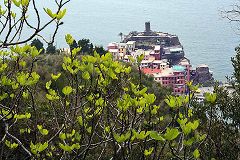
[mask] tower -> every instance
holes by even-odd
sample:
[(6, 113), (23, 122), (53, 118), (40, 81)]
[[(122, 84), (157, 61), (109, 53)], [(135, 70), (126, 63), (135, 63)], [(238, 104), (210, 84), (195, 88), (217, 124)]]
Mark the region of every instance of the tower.
[(145, 31), (146, 33), (150, 33), (151, 32), (151, 28), (149, 20), (148, 22), (145, 22)]

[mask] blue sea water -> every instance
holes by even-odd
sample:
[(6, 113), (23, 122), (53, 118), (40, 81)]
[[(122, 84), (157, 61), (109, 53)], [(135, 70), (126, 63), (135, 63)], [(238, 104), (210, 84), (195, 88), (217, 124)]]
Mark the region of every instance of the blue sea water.
[[(84, 38), (88, 38), (95, 44), (106, 46), (109, 42), (121, 40), (117, 33), (123, 32), (122, 33), (127, 34), (131, 31), (144, 31), (144, 21), (151, 21), (151, 30), (166, 32), (178, 35), (186, 53), (186, 57), (190, 59), (193, 66), (197, 66), (199, 64), (208, 64), (211, 70), (213, 71), (215, 79), (224, 81), (226, 75), (231, 75), (233, 69), (231, 63), (230, 58), (234, 56), (234, 49), (239, 43), (239, 39), (234, 26), (225, 19), (221, 19), (220, 11), (224, 9), (231, 9), (231, 5), (237, 2), (234, 0), (89, 0), (85, 1), (81, 0), (72, 0), (67, 6), (68, 11), (66, 16), (64, 19), (64, 23), (57, 35), (56, 44), (57, 42), (57, 47), (65, 47), (64, 36), (67, 33), (71, 33), (78, 40)], [(50, 5), (45, 1), (41, 1), (42, 5)], [(46, 31), (50, 33), (51, 27)]]

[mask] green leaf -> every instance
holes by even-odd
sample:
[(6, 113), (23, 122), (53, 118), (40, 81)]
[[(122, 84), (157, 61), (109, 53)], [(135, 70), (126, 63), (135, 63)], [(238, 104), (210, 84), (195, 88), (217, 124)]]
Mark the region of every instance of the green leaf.
[(61, 73), (56, 74), (58, 75), (51, 74), (52, 79), (56, 81), (61, 75)]
[(18, 147), (18, 144), (16, 143), (11, 143), (10, 141), (6, 140), (5, 142), (6, 146), (10, 148), (10, 149), (14, 149)]
[(125, 73), (128, 74), (131, 72), (131, 67), (130, 66), (126, 68), (125, 69)]
[(65, 145), (61, 143), (59, 143), (60, 148), (67, 152), (71, 152), (73, 150), (69, 145)]
[(73, 90), (71, 86), (67, 86), (63, 88), (62, 91), (65, 95), (70, 95), (68, 94), (72, 93)]
[(66, 9), (62, 10), (64, 11), (59, 11), (59, 12), (56, 16), (56, 17), (59, 21), (61, 19), (65, 16), (66, 12)]
[(48, 146), (48, 142), (43, 143), (45, 144), (40, 144), (38, 150), (40, 152), (44, 151)]
[(8, 64), (7, 63), (3, 63), (2, 65), (1, 63), (0, 69), (0, 73), (4, 71), (5, 71), (6, 67), (7, 69)]
[(78, 141), (82, 140), (81, 139), (81, 135), (78, 133), (75, 134), (75, 139)]
[(52, 83), (51, 79), (50, 81), (46, 82), (46, 89), (48, 89), (49, 90)]
[(31, 118), (31, 113), (26, 113), (25, 115), (27, 119)]
[(185, 140), (183, 141), (184, 145), (189, 146), (190, 146), (194, 143), (195, 139), (193, 136), (192, 138), (191, 138), (187, 140)]
[(118, 79), (115, 73), (114, 73), (112, 69), (109, 69), (108, 71), (108, 75), (113, 79)]
[(28, 6), (29, 2), (29, 0), (21, 0), (21, 3), (23, 7), (24, 7)]
[(13, 83), (12, 86), (12, 87), (15, 91), (19, 86), (19, 83)]
[(89, 127), (86, 129), (88, 133), (91, 133), (92, 131), (92, 127)]
[(173, 129), (167, 128), (167, 130), (165, 134), (164, 133), (164, 137), (165, 139), (170, 141), (176, 139), (174, 138), (178, 138), (176, 137), (181, 133), (177, 130), (179, 129)]
[(106, 128), (104, 129), (106, 133), (109, 133), (110, 131), (110, 126), (106, 126), (108, 127), (104, 127)]
[(143, 111), (143, 107), (141, 107), (137, 109), (137, 113), (142, 113)]
[(31, 118), (31, 114), (30, 113), (27, 113), (23, 114), (20, 115), (16, 114), (15, 113), (14, 118), (15, 118), (19, 120), (23, 119), (27, 119)]
[(217, 96), (217, 94), (215, 93), (206, 93), (205, 96), (205, 100), (206, 98), (207, 102), (209, 102), (213, 104), (215, 103)]
[(181, 127), (183, 131), (184, 134), (187, 135), (191, 133), (192, 129), (192, 123), (190, 122), (185, 125), (181, 125)]
[(65, 37), (65, 39), (68, 45), (72, 45), (74, 41), (73, 37), (69, 34), (68, 33)]
[(61, 133), (60, 132), (59, 137), (61, 140), (65, 140), (66, 138), (66, 134), (65, 133)]
[(84, 71), (82, 75), (83, 79), (88, 80), (90, 79), (90, 75), (89, 72), (85, 71), (85, 73)]
[(146, 99), (146, 103), (151, 104), (153, 104), (155, 102), (156, 98), (157, 97), (153, 94), (145, 94), (144, 97)]
[(21, 2), (21, 0), (17, 1), (18, 0), (12, 0), (12, 1), (14, 4), (15, 5), (18, 7), (20, 6)]
[(0, 95), (0, 101), (1, 101), (7, 98), (8, 96), (8, 94), (6, 93), (2, 94), (4, 95)]
[(199, 120), (195, 120), (192, 124), (192, 130), (196, 130), (198, 128), (199, 124)]
[(57, 96), (57, 94), (55, 90), (50, 89), (48, 90), (49, 94), (46, 94), (46, 98), (51, 101), (56, 100), (60, 99), (59, 98), (59, 96)]
[(55, 14), (48, 8), (44, 8), (44, 11), (52, 18), (56, 18), (56, 14)]
[(176, 104), (176, 100), (175, 97), (171, 96), (168, 96), (167, 99), (164, 100), (167, 104), (169, 107), (173, 108), (177, 106)]
[(131, 134), (131, 132), (129, 131), (125, 134), (120, 135), (115, 133), (113, 135), (115, 140), (119, 143), (120, 143), (124, 142), (130, 138)]
[(147, 89), (147, 87), (144, 88), (140, 91), (139, 92), (140, 95), (144, 95), (146, 93)]
[(80, 149), (80, 144), (78, 143), (74, 144), (71, 146), (71, 147), (75, 149)]
[(137, 56), (137, 62), (140, 63), (141, 63), (144, 58), (145, 55), (143, 54), (139, 55), (141, 56)]
[(198, 159), (200, 157), (200, 153), (198, 149), (195, 149), (193, 153), (194, 158)]
[(82, 116), (79, 116), (77, 119), (80, 126), (83, 126), (83, 120)]
[(26, 62), (24, 61), (20, 61), (19, 64), (20, 66), (25, 67), (26, 66)]
[(15, 95), (12, 93), (11, 95), (10, 93), (10, 98), (14, 98)]
[(102, 106), (104, 102), (104, 100), (101, 96), (98, 100), (97, 99), (95, 105), (98, 106)]
[(41, 134), (44, 135), (48, 135), (48, 130), (46, 129), (42, 129)]
[(42, 135), (48, 135), (48, 130), (47, 129), (43, 129), (43, 126), (41, 125), (37, 125), (37, 127), (39, 131)]
[(38, 143), (35, 145), (31, 142), (30, 146), (31, 150), (32, 153), (36, 155), (37, 154), (45, 150), (45, 148), (46, 150), (48, 146), (48, 142), (43, 143), (45, 144)]
[(159, 121), (163, 121), (164, 119), (164, 117), (162, 115), (159, 119)]
[(23, 92), (22, 95), (23, 98), (27, 99), (29, 97), (29, 93), (27, 92)]
[(150, 136), (152, 139), (159, 141), (165, 141), (165, 140), (162, 136), (162, 135), (155, 131), (151, 131)]
[(151, 155), (154, 149), (154, 147), (152, 147), (148, 150), (145, 150), (144, 153), (145, 156), (147, 156)]

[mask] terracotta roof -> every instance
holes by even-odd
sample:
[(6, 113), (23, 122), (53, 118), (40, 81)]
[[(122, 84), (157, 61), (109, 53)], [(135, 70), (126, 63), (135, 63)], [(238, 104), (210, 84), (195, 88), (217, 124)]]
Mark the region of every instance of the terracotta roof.
[(148, 74), (161, 73), (161, 70), (159, 69), (143, 68), (142, 71), (144, 74)]

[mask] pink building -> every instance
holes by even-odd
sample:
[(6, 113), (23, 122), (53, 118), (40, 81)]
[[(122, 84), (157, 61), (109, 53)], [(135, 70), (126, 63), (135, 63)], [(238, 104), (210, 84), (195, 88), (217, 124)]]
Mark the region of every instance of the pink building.
[(169, 87), (173, 89), (173, 93), (178, 95), (183, 94), (184, 94), (186, 89), (185, 82), (186, 84), (185, 68), (182, 66), (173, 66), (175, 67), (165, 69), (163, 70), (157, 69), (143, 68), (142, 71), (143, 73), (148, 75), (153, 76), (153, 77), (155, 81), (160, 83), (161, 85), (165, 87)]
[(109, 49), (107, 50), (114, 49), (118, 49), (118, 44), (114, 42), (113, 43), (109, 43), (107, 47)]

